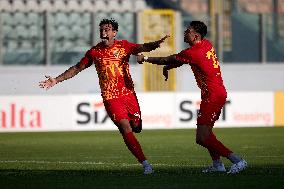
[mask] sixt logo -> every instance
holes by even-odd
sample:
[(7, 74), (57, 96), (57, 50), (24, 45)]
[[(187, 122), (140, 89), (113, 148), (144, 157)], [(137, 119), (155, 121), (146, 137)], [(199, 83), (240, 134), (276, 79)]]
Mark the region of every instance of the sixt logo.
[(92, 123), (93, 124), (100, 124), (104, 123), (109, 119), (110, 119), (106, 111), (105, 110), (103, 102), (102, 101), (91, 104), (93, 103), (86, 102), (82, 102), (78, 104), (76, 109), (79, 116), (79, 117), (76, 122), (81, 125)]
[(25, 107), (15, 103), (11, 103), (8, 107), (4, 109), (5, 108), (1, 107), (0, 112), (0, 124), (2, 129), (9, 128), (41, 128), (42, 124), (41, 121), (41, 114), (40, 110), (33, 109), (29, 109)]
[[(178, 119), (182, 122), (186, 122), (191, 121), (194, 119), (196, 119), (198, 114), (200, 105), (200, 101), (195, 102), (197, 103), (192, 103), (194, 102), (190, 100), (185, 100), (180, 102), (179, 107), (180, 111), (184, 114)], [(221, 114), (219, 119), (223, 121), (227, 120), (226, 119), (226, 113), (227, 113), (226, 109), (227, 105), (231, 103), (230, 99), (229, 101), (228, 99), (223, 107)]]

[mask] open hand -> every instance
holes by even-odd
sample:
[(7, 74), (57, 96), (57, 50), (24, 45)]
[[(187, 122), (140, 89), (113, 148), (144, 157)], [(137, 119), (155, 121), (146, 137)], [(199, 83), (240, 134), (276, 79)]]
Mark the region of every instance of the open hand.
[(52, 87), (56, 84), (57, 84), (57, 83), (56, 79), (51, 77), (52, 76), (45, 76), (47, 79), (43, 81), (39, 82), (39, 87), (41, 88), (45, 88), (47, 90)]
[(165, 36), (159, 40), (158, 41), (159, 45), (165, 41), (166, 39), (170, 37), (170, 35), (167, 35)]

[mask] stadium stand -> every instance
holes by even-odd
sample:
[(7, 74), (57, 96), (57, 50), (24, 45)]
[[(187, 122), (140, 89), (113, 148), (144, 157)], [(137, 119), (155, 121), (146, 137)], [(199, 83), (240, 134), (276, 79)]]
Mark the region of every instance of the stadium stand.
[[(92, 24), (93, 16), (97, 25), (102, 18), (109, 17), (116, 18), (120, 25), (118, 38), (132, 40), (136, 40), (134, 33), (136, 25), (134, 23), (135, 15), (137, 12), (146, 8), (146, 4), (144, 0), (136, 0), (134, 1), (128, 0), (50, 0), (0, 0), (0, 10), (3, 32), (2, 31), (3, 41), (2, 49), (3, 59), (1, 62), (5, 65), (16, 64), (38, 64), (44, 61), (35, 62), (39, 58), (32, 59), (32, 56), (25, 56), (19, 55), (23, 49), (31, 55), (35, 52), (35, 48), (41, 48), (42, 53), (44, 50), (44, 32), (48, 32), (49, 40), (48, 44), (51, 52), (51, 64), (69, 64), (71, 60), (78, 58), (86, 49), (92, 45), (93, 39), (99, 40), (98, 36), (98, 32)], [(44, 31), (44, 25), (47, 25), (46, 31)], [(12, 53), (16, 55), (12, 56), (18, 58), (11, 58)], [(62, 58), (67, 55), (70, 58)], [(93, 29), (95, 37), (92, 36)], [(47, 20), (48, 23), (44, 24)]]
[[(209, 32), (208, 37), (217, 45), (217, 40), (213, 33), (216, 29), (211, 16), (213, 1), (203, 0), (162, 0), (158, 1), (144, 0), (40, 0), (0, 0), (0, 11), (2, 27), (2, 58), (1, 63), (6, 65), (13, 64), (18, 64), (7, 60), (5, 53), (18, 53), (18, 49), (26, 48), (25, 50), (35, 51), (27, 48), (45, 48), (44, 33), (47, 33), (50, 39), (48, 39), (51, 53), (51, 56), (62, 53), (75, 54), (81, 53), (94, 43), (98, 42), (98, 32), (95, 27), (102, 18), (107, 17), (112, 17), (120, 23), (118, 38), (127, 39), (131, 41), (137, 41), (136, 33), (137, 27), (135, 22), (136, 14), (140, 11), (150, 7), (157, 8), (171, 8), (181, 12), (183, 21), (182, 26), (185, 28), (192, 19), (199, 19), (205, 21), (209, 26), (208, 28)], [(224, 56), (224, 61), (230, 62), (249, 61), (258, 62), (259, 53), (258, 50), (245, 60), (239, 59), (242, 52), (239, 51), (240, 47), (232, 44), (239, 44), (233, 40), (237, 40), (244, 30), (251, 31), (253, 36), (259, 36), (259, 15), (263, 14), (267, 15), (267, 39), (269, 52), (268, 61), (279, 61), (284, 55), (280, 51), (284, 46), (284, 0), (243, 0), (233, 1), (223, 0), (223, 29), (222, 33)], [(71, 62), (55, 62), (51, 61), (50, 64), (67, 64)], [(232, 32), (235, 27), (237, 28), (234, 34)], [(37, 63), (33, 59), (31, 64)], [(231, 52), (234, 47), (237, 51)], [(273, 44), (271, 40), (275, 40)], [(258, 45), (257, 41), (254, 45)], [(39, 50), (44, 52), (44, 49)], [(238, 6), (231, 6), (235, 4)]]

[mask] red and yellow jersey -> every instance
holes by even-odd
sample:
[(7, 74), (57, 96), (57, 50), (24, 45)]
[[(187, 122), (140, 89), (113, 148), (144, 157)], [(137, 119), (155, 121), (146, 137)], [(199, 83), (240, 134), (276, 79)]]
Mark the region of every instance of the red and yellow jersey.
[(226, 96), (226, 90), (223, 84), (219, 62), (217, 56), (213, 47), (211, 43), (207, 39), (203, 39), (201, 42), (194, 45), (193, 46), (182, 51), (176, 55), (176, 59), (177, 59), (183, 62), (188, 62), (190, 65), (195, 77), (198, 86), (201, 90), (202, 98), (214, 98), (218, 96)]
[(114, 44), (110, 47), (105, 47), (102, 43), (98, 43), (98, 44), (87, 51), (86, 55), (82, 58), (80, 62), (85, 64), (89, 62), (90, 60), (94, 62), (99, 79), (99, 82), (101, 90), (101, 94), (104, 100), (107, 100), (120, 97), (134, 92), (134, 87), (132, 79), (129, 70), (129, 58), (132, 53), (138, 44), (131, 43), (125, 40), (120, 40), (122, 41), (115, 40)]

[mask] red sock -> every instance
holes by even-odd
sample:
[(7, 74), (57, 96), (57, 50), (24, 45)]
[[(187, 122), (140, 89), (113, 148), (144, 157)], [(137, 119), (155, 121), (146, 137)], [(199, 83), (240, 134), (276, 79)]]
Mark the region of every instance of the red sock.
[[(221, 142), (217, 140), (215, 135), (212, 132), (206, 140), (205, 138), (204, 145), (208, 150), (212, 152), (214, 156), (217, 154), (224, 157), (228, 157), (232, 152), (232, 151), (225, 147)], [(213, 157), (211, 156), (212, 157), (213, 160)], [(211, 152), (210, 154), (211, 155)]]
[(145, 159), (146, 161), (146, 159), (140, 145), (132, 131), (128, 133), (124, 133), (123, 136), (124, 141), (126, 145), (131, 152), (137, 159), (141, 164)]
[(208, 149), (208, 150), (213, 161), (220, 159), (220, 155), (214, 151), (210, 149)]

